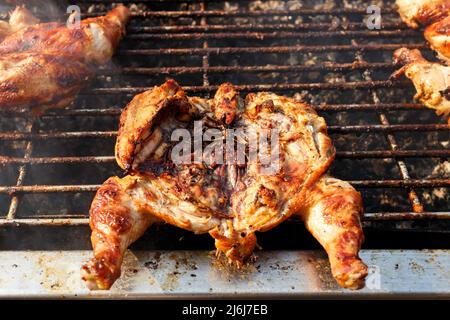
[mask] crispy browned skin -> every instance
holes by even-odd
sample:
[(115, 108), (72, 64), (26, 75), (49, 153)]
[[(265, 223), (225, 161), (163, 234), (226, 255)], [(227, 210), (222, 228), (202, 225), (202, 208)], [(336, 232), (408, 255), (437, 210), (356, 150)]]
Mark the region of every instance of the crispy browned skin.
[(70, 28), (65, 25), (54, 23), (35, 24), (27, 27), (23, 27), (5, 38), (0, 44), (0, 108), (15, 110), (29, 108), (38, 109), (40, 113), (47, 108), (62, 107), (66, 106), (72, 102), (81, 88), (86, 85), (93, 74), (96, 66), (104, 64), (111, 58), (118, 43), (124, 33), (126, 24), (129, 18), (129, 10), (123, 6), (118, 6), (103, 17), (87, 19), (82, 21), (79, 28)]
[(173, 81), (169, 81), (159, 87), (155, 87), (154, 90), (147, 91), (136, 96), (124, 110), (121, 115), (120, 120), (118, 137), (115, 148), (116, 159), (120, 167), (127, 171), (130, 169), (136, 154), (141, 148), (152, 129), (154, 120), (157, 114), (164, 108), (168, 108), (172, 105), (176, 104), (180, 105), (189, 103), (184, 92)]
[(103, 64), (110, 60), (120, 40), (125, 32), (125, 28), (130, 16), (129, 10), (123, 6), (118, 6), (110, 11), (106, 16), (104, 16), (82, 20), (79, 28), (74, 27), (70, 28), (63, 24), (53, 22), (49, 23), (38, 24), (27, 28), (22, 29), (6, 38), (0, 45), (0, 54), (4, 54), (22, 52), (38, 52), (53, 53), (66, 56), (69, 58), (79, 60), (91, 64)]
[(447, 65), (450, 60), (450, 14), (443, 19), (428, 26), (424, 31), (424, 35), (429, 44), (431, 48), (437, 52), (439, 57), (447, 63)]
[[(225, 255), (229, 261), (239, 265), (251, 255), (256, 244), (256, 232), (269, 230), (293, 215), (298, 216), (328, 252), (333, 274), (340, 285), (347, 288), (361, 288), (368, 270), (357, 255), (363, 239), (360, 222), (362, 207), (360, 195), (349, 184), (324, 175), (334, 158), (335, 151), (327, 134), (325, 121), (306, 104), (270, 93), (249, 94), (244, 102), (230, 83), (222, 85), (212, 100), (188, 97), (173, 80), (164, 84), (136, 97), (123, 111), (116, 149), (116, 157), (119, 164), (132, 174), (122, 178), (112, 177), (102, 186), (94, 199), (90, 213), (94, 259), (83, 267), (83, 278), (91, 289), (108, 289), (120, 274), (120, 263), (126, 248), (146, 227), (133, 225), (149, 217), (198, 233), (208, 233), (214, 238), (217, 250)], [(280, 157), (268, 163), (278, 163), (278, 170), (266, 172), (267, 162), (249, 157), (244, 164), (232, 161), (221, 164), (216, 161), (206, 161), (212, 154), (199, 163), (175, 164), (170, 156), (175, 143), (171, 141), (171, 134), (176, 127), (191, 130), (193, 120), (200, 120), (205, 127), (224, 130), (231, 124), (237, 128), (253, 129), (259, 135), (265, 130), (278, 130)], [(252, 145), (247, 138), (238, 137), (237, 141), (250, 149)], [(137, 150), (136, 141), (142, 145)]]
[(448, 118), (450, 114), (450, 102), (449, 98), (450, 78), (450, 67), (435, 63), (430, 62), (423, 58), (419, 50), (410, 50), (406, 48), (402, 48), (394, 51), (394, 63), (403, 64), (402, 68), (392, 75), (394, 79), (404, 74), (412, 80), (417, 92), (414, 98), (421, 101), (425, 105), (430, 108), (435, 109), (437, 114)]
[(17, 111), (21, 108), (29, 108), (34, 107), (33, 110), (41, 112), (50, 107), (64, 106), (72, 102), (81, 87), (81, 84), (85, 82), (92, 76), (93, 72), (91, 68), (76, 60), (69, 60), (64, 57), (52, 55), (33, 53), (20, 53), (0, 56), (0, 99), (0, 108), (9, 109)]

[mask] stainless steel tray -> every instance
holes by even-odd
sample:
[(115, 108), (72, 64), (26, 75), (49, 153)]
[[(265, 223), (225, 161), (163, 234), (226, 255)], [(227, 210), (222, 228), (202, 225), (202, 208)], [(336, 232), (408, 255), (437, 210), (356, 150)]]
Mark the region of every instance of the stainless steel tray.
[(256, 261), (239, 271), (233, 270), (212, 257), (211, 251), (129, 251), (124, 262), (123, 274), (110, 291), (88, 291), (80, 279), (80, 265), (92, 256), (90, 251), (0, 251), (0, 298), (142, 298), (149, 299), (172, 298), (292, 298), (410, 297), (450, 298), (450, 250), (363, 250), (361, 256), (371, 269), (366, 288), (358, 291), (345, 290), (338, 287), (331, 276), (327, 259), (323, 251), (266, 251), (258, 252)]

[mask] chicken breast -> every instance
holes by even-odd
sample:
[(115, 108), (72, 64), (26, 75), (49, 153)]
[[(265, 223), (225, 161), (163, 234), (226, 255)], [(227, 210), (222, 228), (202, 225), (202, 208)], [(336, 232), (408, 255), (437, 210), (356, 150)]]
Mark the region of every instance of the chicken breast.
[(419, 50), (411, 50), (402, 48), (395, 51), (394, 56), (394, 63), (403, 64), (405, 65), (392, 76), (395, 78), (403, 74), (407, 77), (412, 80), (417, 92), (414, 99), (420, 100), (426, 106), (435, 110), (437, 114), (448, 118), (450, 114), (450, 102), (449, 98), (450, 78), (450, 67), (435, 63), (430, 62), (423, 58)]
[(362, 287), (368, 269), (357, 255), (364, 237), (360, 222), (362, 203), (359, 193), (348, 184), (325, 174), (336, 153), (327, 134), (325, 120), (318, 116), (311, 107), (303, 103), (271, 93), (249, 94), (243, 101), (233, 86), (227, 83), (220, 86), (214, 98), (209, 100), (187, 96), (177, 83), (171, 80), (164, 84), (135, 97), (122, 113), (116, 147), (116, 162), (129, 173), (124, 178), (112, 177), (98, 190), (91, 207), (90, 220), (94, 258), (82, 267), (83, 277), (90, 289), (108, 289), (120, 275), (120, 268), (126, 247), (137, 239), (150, 224), (162, 221), (196, 233), (208, 233), (214, 238), (217, 251), (227, 257), (230, 263), (242, 264), (252, 253), (257, 242), (256, 233), (271, 229), (290, 217), (296, 216), (304, 221), (307, 227), (328, 252), (333, 276), (342, 287), (354, 289)]

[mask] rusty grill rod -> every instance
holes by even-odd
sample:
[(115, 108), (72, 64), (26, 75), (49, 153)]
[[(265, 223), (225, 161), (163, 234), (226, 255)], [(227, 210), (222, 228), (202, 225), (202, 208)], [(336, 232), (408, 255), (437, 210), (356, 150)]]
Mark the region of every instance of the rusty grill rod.
[[(318, 111), (342, 111), (359, 110), (363, 111), (380, 110), (409, 110), (413, 108), (416, 109), (427, 109), (424, 105), (416, 103), (385, 103), (373, 104), (367, 103), (369, 104), (324, 104), (312, 106)], [(92, 108), (80, 109), (63, 109), (50, 111), (43, 115), (42, 118), (76, 116), (119, 116), (123, 110), (119, 107), (112, 107), (110, 108), (102, 108), (96, 109)], [(0, 110), (0, 115), (3, 117), (28, 117), (29, 113), (25, 111), (13, 112), (8, 112)]]
[[(231, 11), (215, 10), (200, 10), (178, 11), (148, 11), (132, 12), (132, 17), (137, 18), (162, 18), (166, 17), (170, 18), (189, 17), (238, 17), (247, 16), (251, 17), (274, 16), (292, 16), (315, 15), (331, 15), (354, 14), (360, 14), (367, 15), (367, 8), (354, 8), (312, 9), (304, 9), (286, 10), (235, 10)], [(107, 14), (107, 12), (94, 12), (92, 13), (85, 13), (80, 16), (82, 17), (94, 17)], [(383, 13), (385, 14), (396, 13), (395, 9), (391, 8), (383, 8)]]
[[(450, 179), (411, 179), (407, 180), (359, 180), (347, 181), (355, 187), (366, 188), (393, 188), (414, 187), (418, 187), (422, 188), (429, 187), (433, 188), (438, 187), (450, 187)], [(34, 186), (0, 186), (0, 194), (8, 194), (10, 195), (22, 193), (48, 193), (71, 192), (95, 192), (101, 185), (36, 185)]]
[[(409, 198), (412, 208), (413, 212), (419, 213), (424, 211), (423, 206), (415, 190), (412, 186), (409, 186)], [(396, 160), (401, 175), (404, 181), (410, 181), (410, 177), (409, 172), (404, 161), (399, 159)], [(386, 133), (386, 139), (389, 144), (390, 148), (394, 151), (398, 150), (398, 144), (395, 137), (392, 133)], [(379, 112), (379, 120), (381, 124), (389, 126), (390, 123), (387, 117), (383, 112)], [(376, 91), (371, 90), (372, 99), (374, 103), (380, 103), (381, 101)], [(363, 76), (365, 80), (372, 80), (371, 75), (366, 71)], [(364, 60), (361, 54), (357, 53), (355, 58), (358, 60)], [(351, 41), (357, 46), (357, 41), (353, 40)]]
[[(335, 126), (328, 126), (328, 131), (331, 133), (350, 133), (354, 132), (359, 133), (384, 132), (405, 131), (448, 131), (448, 124), (399, 124), (397, 125), (357, 125)], [(77, 132), (65, 132), (43, 133), (6, 132), (0, 132), (0, 140), (35, 140), (58, 139), (90, 138), (112, 138), (117, 135), (117, 131), (81, 131)]]
[[(187, 25), (165, 26), (134, 26), (128, 27), (128, 32), (139, 33), (152, 33), (185, 32), (199, 32), (222, 31), (233, 31), (256, 30), (331, 30), (347, 30), (362, 29), (366, 28), (366, 24), (362, 23), (345, 23), (338, 25), (330, 23), (323, 23), (320, 22), (316, 23), (284, 24), (237, 24), (215, 25)], [(401, 29), (410, 30), (404, 23), (398, 22), (383, 22), (382, 29)]]
[[(54, 218), (50, 215), (46, 218), (39, 218), (29, 217), (8, 220), (4, 219), (0, 219), (0, 226), (13, 226), (17, 227), (22, 225), (29, 226), (89, 226), (89, 219), (84, 215), (80, 215), (79, 217), (59, 218)], [(373, 221), (388, 220), (396, 221), (409, 220), (438, 219), (450, 219), (450, 214), (447, 212), (425, 212), (421, 213), (403, 212), (393, 212), (371, 213), (369, 212), (364, 214), (363, 221), (369, 222)], [(297, 220), (289, 220), (293, 222)]]
[(113, 70), (105, 69), (99, 71), (99, 75), (125, 74), (130, 75), (140, 74), (144, 75), (163, 74), (179, 74), (212, 73), (239, 72), (288, 72), (311, 71), (335, 71), (354, 70), (377, 69), (392, 69), (396, 68), (396, 65), (389, 63), (360, 63), (356, 62), (350, 63), (338, 63), (327, 62), (317, 65), (276, 65), (254, 66), (220, 66), (198, 67), (160, 67), (156, 68), (134, 67), (125, 67)]
[(420, 44), (403, 43), (399, 44), (362, 44), (357, 46), (355, 45), (305, 45), (283, 46), (257, 47), (220, 47), (198, 48), (171, 48), (149, 49), (122, 49), (118, 51), (117, 55), (142, 55), (146, 56), (159, 55), (195, 55), (214, 54), (218, 55), (242, 53), (268, 53), (273, 54), (309, 52), (356, 51), (375, 51), (386, 50), (393, 51), (397, 49), (405, 47), (411, 49), (427, 49), (426, 44)]
[(349, 38), (359, 38), (382, 37), (386, 38), (403, 36), (401, 37), (416, 36), (417, 32), (414, 30), (391, 30), (389, 31), (330, 31), (308, 32), (248, 32), (232, 33), (228, 32), (224, 33), (189, 33), (167, 34), (152, 34), (148, 33), (142, 34), (133, 34), (128, 36), (128, 39), (133, 40), (149, 40), (153, 39), (160, 40), (187, 40), (210, 39), (216, 40), (225, 39), (255, 39), (262, 40), (270, 38), (289, 39), (293, 38), (298, 39), (332, 38), (336, 37)]
[[(235, 88), (240, 91), (276, 91), (299, 90), (322, 90), (345, 89), (351, 90), (358, 89), (383, 88), (390, 87), (398, 87), (402, 88), (410, 86), (409, 81), (399, 81), (393, 82), (390, 80), (380, 80), (376, 81), (364, 81), (348, 82), (326, 83), (299, 83), (277, 84), (263, 84), (241, 85), (236, 85)], [(96, 88), (84, 93), (85, 95), (106, 94), (137, 94), (150, 89), (150, 87), (113, 87), (109, 88)], [(203, 85), (201, 86), (184, 86), (183, 89), (188, 92), (196, 93), (201, 92), (214, 92), (218, 89), (218, 85)]]
[[(418, 157), (445, 158), (450, 157), (450, 150), (377, 150), (375, 151), (338, 151), (336, 154), (337, 158), (354, 158), (358, 159), (369, 158), (392, 158), (396, 157), (403, 158), (411, 158)], [(0, 165), (15, 164), (28, 164), (32, 165), (43, 164), (63, 164), (86, 163), (106, 163), (115, 162), (115, 156), (87, 156), (65, 157), (36, 157), (30, 158), (8, 157), (0, 156)]]

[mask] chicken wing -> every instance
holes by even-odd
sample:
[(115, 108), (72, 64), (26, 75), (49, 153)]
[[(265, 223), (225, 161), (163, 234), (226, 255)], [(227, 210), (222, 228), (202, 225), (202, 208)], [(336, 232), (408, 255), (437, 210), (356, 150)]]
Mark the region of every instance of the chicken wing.
[(11, 34), (20, 30), (39, 23), (39, 19), (35, 18), (25, 7), (19, 6), (11, 13), (9, 21), (10, 22), (0, 21), (0, 42), (7, 36)]
[(411, 50), (402, 48), (395, 51), (394, 56), (394, 62), (405, 65), (392, 76), (395, 78), (403, 74), (412, 80), (417, 92), (414, 98), (419, 100), (428, 107), (436, 110), (436, 114), (447, 117), (450, 115), (450, 102), (449, 98), (450, 78), (450, 67), (435, 63), (430, 62), (423, 58), (419, 50)]
[(441, 20), (430, 25), (425, 29), (424, 34), (425, 38), (430, 45), (430, 47), (438, 53), (438, 57), (444, 61), (448, 64), (450, 60), (450, 14)]
[[(76, 95), (88, 82), (94, 74), (95, 66), (104, 64), (111, 58), (118, 43), (125, 31), (125, 26), (129, 19), (129, 10), (123, 6), (118, 6), (103, 17), (86, 19), (82, 21), (79, 28), (70, 28), (59, 23), (48, 23), (32, 25), (21, 29), (5, 38), (0, 45), (0, 108), (12, 110), (33, 109), (34, 113), (39, 113), (48, 108), (63, 107), (68, 105), (75, 99)], [(24, 24), (23, 20), (13, 16), (16, 26)], [(36, 22), (28, 19), (28, 22)]]
[[(187, 96), (173, 80), (135, 97), (122, 113), (116, 148), (116, 162), (130, 174), (122, 178), (109, 178), (95, 196), (90, 212), (94, 258), (83, 267), (83, 277), (90, 289), (108, 289), (120, 275), (120, 267), (126, 248), (153, 222), (162, 221), (198, 233), (208, 233), (214, 238), (217, 251), (239, 266), (251, 255), (257, 243), (256, 232), (269, 230), (294, 215), (304, 220), (307, 227), (325, 248), (329, 256), (333, 274), (341, 286), (353, 289), (362, 287), (368, 269), (359, 259), (358, 254), (363, 238), (360, 221), (362, 205), (359, 193), (346, 183), (324, 175), (334, 158), (335, 151), (327, 134), (325, 121), (306, 104), (270, 93), (249, 94), (243, 101), (230, 83), (221, 85), (213, 99), (208, 100)], [(195, 161), (197, 149), (195, 132), (206, 135), (209, 130), (215, 130), (216, 140), (200, 141), (201, 161)], [(270, 144), (262, 152), (260, 144), (255, 147), (253, 136), (260, 142), (271, 136)], [(191, 136), (195, 138), (182, 145), (177, 138)], [(176, 158), (186, 146), (187, 150), (181, 164)], [(221, 145), (222, 141), (231, 141), (232, 147)], [(220, 162), (219, 154), (226, 155), (226, 161)], [(239, 156), (244, 156), (244, 163), (238, 161)], [(258, 157), (253, 156), (257, 146)], [(228, 154), (229, 149), (235, 149), (234, 153)], [(247, 133), (240, 136), (239, 130)]]

